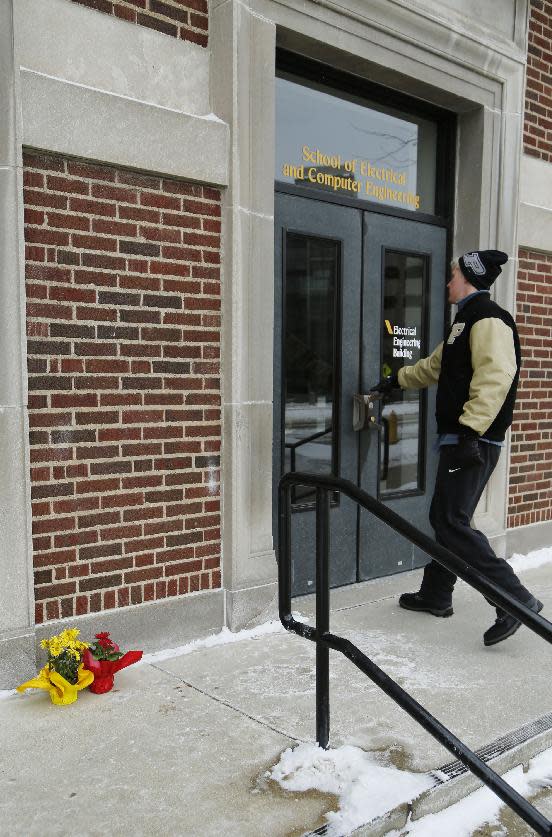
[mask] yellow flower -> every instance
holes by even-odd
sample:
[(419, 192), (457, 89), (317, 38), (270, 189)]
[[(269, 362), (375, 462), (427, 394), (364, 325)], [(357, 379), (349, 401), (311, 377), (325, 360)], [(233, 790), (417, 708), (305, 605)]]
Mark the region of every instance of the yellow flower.
[(49, 643), (49, 647), (48, 649), (50, 656), (55, 657), (59, 656), (63, 652), (63, 647), (58, 637), (55, 636), (50, 639)]
[(80, 662), (84, 649), (88, 648), (89, 644), (76, 639), (80, 633), (79, 629), (64, 629), (60, 634), (41, 641), (41, 647), (47, 650), (50, 660), (54, 660), (65, 653)]

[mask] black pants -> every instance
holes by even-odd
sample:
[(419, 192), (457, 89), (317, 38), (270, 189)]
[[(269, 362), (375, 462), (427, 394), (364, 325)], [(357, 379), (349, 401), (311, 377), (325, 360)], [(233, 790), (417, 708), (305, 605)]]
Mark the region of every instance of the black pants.
[[(482, 465), (459, 468), (454, 459), (454, 446), (441, 446), (439, 464), (434, 493), (430, 510), (430, 522), (434, 530), (437, 542), (446, 547), (524, 604), (532, 600), (532, 595), (521, 583), (508, 563), (503, 559), (496, 556), (484, 534), (470, 527), (470, 522), (482, 493), (497, 463), (500, 453), (500, 446), (479, 442), (479, 449), (484, 461)], [(436, 604), (445, 607), (450, 605), (457, 576), (432, 560), (425, 568), (421, 589), (422, 594)]]

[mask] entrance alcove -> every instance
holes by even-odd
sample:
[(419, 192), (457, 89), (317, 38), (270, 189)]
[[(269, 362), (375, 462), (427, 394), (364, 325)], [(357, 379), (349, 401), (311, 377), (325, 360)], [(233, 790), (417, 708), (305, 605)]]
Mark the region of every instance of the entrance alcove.
[[(236, 2), (214, 3), (211, 29), (213, 110), (230, 124), (232, 135), (232, 172), (226, 197), (224, 286), (225, 290), (224, 342), (226, 443), (223, 458), (225, 493), (225, 583), (229, 623), (237, 628), (270, 609), (276, 594), (272, 498), (266, 487), (272, 476), (272, 423), (274, 319), (274, 182), (270, 168), (275, 149), (275, 72), (277, 47), (453, 112), (456, 117), (455, 173), (453, 195), (454, 222), (447, 242), (450, 256), (475, 247), (494, 247), (516, 253), (516, 207), (523, 93), (523, 24), (516, 12), (512, 42), (505, 43), (502, 37), (480, 36), (452, 14), (450, 25), (436, 13), (423, 17), (401, 4), (352, 2), (340, 11), (323, 3), (259, 0)], [(509, 457), (506, 449), (478, 511), (477, 521), (491, 536), (498, 552), (504, 543), (506, 478)], [(513, 310), (515, 264), (509, 264), (495, 290), (497, 302)]]

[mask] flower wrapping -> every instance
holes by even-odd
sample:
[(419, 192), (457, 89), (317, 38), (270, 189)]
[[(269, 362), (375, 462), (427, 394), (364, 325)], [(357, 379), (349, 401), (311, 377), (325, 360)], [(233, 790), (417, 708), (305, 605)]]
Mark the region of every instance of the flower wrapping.
[(62, 675), (47, 665), (42, 668), (37, 677), (30, 680), (17, 687), (17, 692), (22, 692), (29, 688), (34, 688), (43, 689), (48, 691), (52, 702), (57, 705), (69, 705), (77, 700), (77, 692), (92, 684), (95, 675), (82, 664), (78, 667), (77, 683), (73, 684), (69, 683)]
[(130, 665), (139, 661), (142, 657), (143, 651), (129, 651), (124, 654), (117, 660), (96, 660), (90, 651), (86, 649), (83, 656), (83, 661), (84, 665), (89, 671), (93, 673), (94, 680), (90, 685), (90, 690), (96, 694), (102, 694), (111, 690), (114, 684), (114, 676), (116, 672)]

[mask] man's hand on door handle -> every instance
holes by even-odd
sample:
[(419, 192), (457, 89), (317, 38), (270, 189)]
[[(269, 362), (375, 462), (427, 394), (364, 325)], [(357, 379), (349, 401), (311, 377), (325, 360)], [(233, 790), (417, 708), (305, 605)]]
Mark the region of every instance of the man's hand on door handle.
[(369, 392), (378, 392), (384, 395), (390, 395), (393, 390), (400, 389), (400, 387), (397, 374), (392, 374), (381, 379), (378, 384), (371, 388)]

